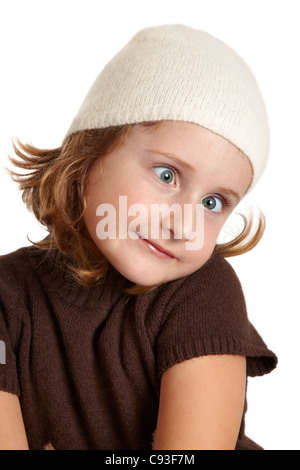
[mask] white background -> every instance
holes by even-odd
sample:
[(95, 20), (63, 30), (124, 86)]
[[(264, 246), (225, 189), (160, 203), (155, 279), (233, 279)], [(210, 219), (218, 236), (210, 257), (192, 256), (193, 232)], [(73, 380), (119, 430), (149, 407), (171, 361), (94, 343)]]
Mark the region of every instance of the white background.
[(16, 137), (40, 147), (49, 148), (59, 146), (83, 98), (102, 67), (142, 27), (168, 23), (181, 23), (210, 32), (232, 46), (249, 64), (257, 78), (268, 108), (272, 139), (270, 162), (265, 175), (247, 199), (262, 208), (267, 218), (267, 230), (259, 246), (249, 253), (230, 260), (241, 280), (247, 301), (250, 319), (269, 346), (280, 357), (276, 372), (262, 378), (249, 379), (247, 426), (247, 434), (267, 449), (278, 450), (300, 449), (299, 422), (300, 418), (299, 343), (300, 324), (299, 293), (300, 289), (299, 262), (299, 167), (300, 53), (299, 2), (295, 0), (153, 0), (149, 1), (121, 0), (98, 1), (94, 0), (2, 0), (0, 6), (0, 202), (1, 213), (0, 254), (4, 254), (28, 244), (27, 235), (36, 242), (46, 234), (23, 205), (20, 192), (3, 169), (8, 163), (7, 154), (11, 153), (11, 139)]

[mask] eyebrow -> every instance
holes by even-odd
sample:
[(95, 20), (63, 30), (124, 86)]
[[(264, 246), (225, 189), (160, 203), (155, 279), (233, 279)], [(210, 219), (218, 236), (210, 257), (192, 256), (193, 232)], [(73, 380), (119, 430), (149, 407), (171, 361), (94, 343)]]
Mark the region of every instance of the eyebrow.
[(241, 195), (234, 191), (228, 188), (219, 187), (218, 189), (217, 187), (217, 192), (219, 192), (226, 195), (230, 196), (234, 198), (239, 202), (242, 199)]
[(189, 164), (179, 158), (173, 154), (172, 153), (164, 152), (158, 150), (152, 149), (147, 149), (147, 151), (164, 156), (171, 159), (179, 165), (180, 165), (183, 167), (185, 167), (191, 171), (194, 171), (194, 168)]

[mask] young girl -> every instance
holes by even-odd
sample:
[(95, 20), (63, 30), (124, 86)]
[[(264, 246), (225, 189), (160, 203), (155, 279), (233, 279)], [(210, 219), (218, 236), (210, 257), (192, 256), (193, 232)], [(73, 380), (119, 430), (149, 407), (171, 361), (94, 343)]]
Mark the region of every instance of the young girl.
[(264, 169), (268, 155), (268, 126), (264, 104), (254, 77), (242, 59), (224, 43), (208, 34), (182, 25), (167, 25), (141, 30), (106, 66), (87, 95), (60, 148), (45, 151), (19, 142), (15, 149), (19, 159), (11, 159), (16, 166), (27, 171), (22, 174), (12, 173), (23, 191), (23, 200), (48, 231), (48, 236), (40, 242), (0, 258), (0, 339), (5, 348), (5, 358), (0, 365), (0, 447), (6, 449), (142, 449), (262, 449), (245, 435), (246, 377), (266, 374), (275, 368), (277, 360), (248, 320), (242, 289), (233, 269), (224, 258), (248, 251), (257, 244), (263, 233), (264, 220), (262, 215), (256, 231), (252, 236), (252, 219), (245, 218), (244, 231), (233, 241), (218, 246), (217, 240), (224, 223), (242, 198), (256, 184)]

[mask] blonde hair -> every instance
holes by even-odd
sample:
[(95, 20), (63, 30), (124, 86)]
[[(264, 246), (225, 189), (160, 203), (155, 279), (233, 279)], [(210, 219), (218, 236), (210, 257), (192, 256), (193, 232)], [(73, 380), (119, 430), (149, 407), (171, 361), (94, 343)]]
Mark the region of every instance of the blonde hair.
[[(33, 212), (38, 221), (48, 230), (48, 237), (38, 242), (31, 242), (36, 246), (45, 250), (53, 250), (57, 249), (66, 256), (67, 264), (80, 284), (88, 286), (94, 284), (106, 274), (108, 266), (108, 262), (91, 238), (85, 226), (83, 218), (86, 206), (85, 191), (88, 176), (92, 167), (99, 159), (107, 156), (117, 147), (121, 145), (126, 135), (133, 125), (125, 125), (106, 128), (80, 131), (73, 134), (65, 141), (61, 147), (54, 149), (39, 149), (30, 144), (23, 144), (17, 138), (13, 146), (17, 158), (9, 158), (15, 167), (25, 170), (25, 174), (9, 170), (12, 179), (18, 183), (22, 193), (22, 198), (28, 209)], [(240, 255), (254, 248), (260, 240), (264, 232), (265, 226), (265, 218), (260, 211), (258, 224), (253, 234), (254, 220), (252, 211), (248, 216), (242, 215), (244, 222), (244, 228), (238, 236), (227, 243), (216, 245), (213, 254), (220, 254), (226, 257)], [(132, 285), (126, 292), (131, 294), (146, 293), (151, 288)], [(145, 126), (159, 124), (157, 123), (144, 123)]]

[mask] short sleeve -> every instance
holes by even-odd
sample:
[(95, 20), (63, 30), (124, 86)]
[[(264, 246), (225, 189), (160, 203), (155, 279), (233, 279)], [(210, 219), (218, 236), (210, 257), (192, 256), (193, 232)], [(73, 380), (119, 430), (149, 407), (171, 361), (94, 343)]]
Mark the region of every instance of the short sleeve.
[(20, 396), (20, 390), (18, 378), (16, 355), (15, 354), (17, 348), (16, 345), (17, 344), (14, 326), (12, 324), (12, 316), (14, 313), (14, 308), (10, 309), (7, 309), (7, 305), (1, 299), (1, 280), (0, 283), (0, 390), (9, 392)]
[(161, 377), (165, 370), (175, 364), (194, 357), (225, 354), (247, 356), (247, 376), (260, 376), (270, 372), (277, 366), (277, 357), (272, 351), (268, 349), (264, 341), (249, 321), (243, 292), (238, 278), (230, 264), (221, 255), (215, 255), (199, 270), (186, 278), (176, 291), (171, 308), (166, 312), (157, 341), (157, 361), (159, 377)]

